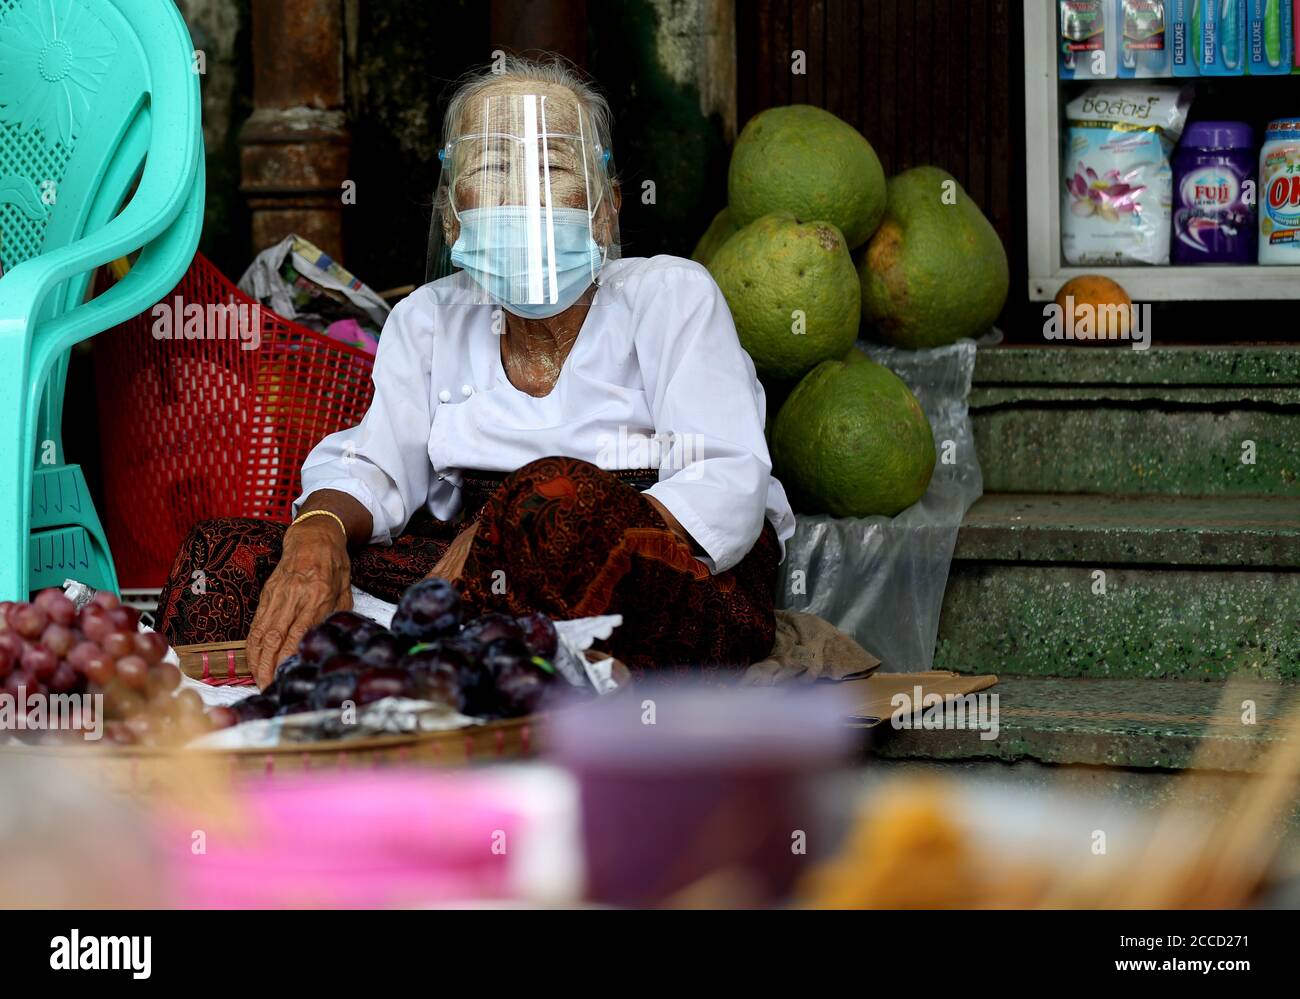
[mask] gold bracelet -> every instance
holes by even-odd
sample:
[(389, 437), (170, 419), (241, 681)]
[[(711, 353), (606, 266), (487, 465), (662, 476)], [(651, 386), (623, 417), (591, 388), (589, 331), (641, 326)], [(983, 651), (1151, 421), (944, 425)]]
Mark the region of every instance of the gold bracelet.
[(349, 540), (346, 526), (338, 515), (330, 511), (319, 509), (305, 512), (296, 517), (289, 526), (290, 528), (314, 516), (323, 515), (333, 518), (338, 524), (344, 536), (345, 546)]

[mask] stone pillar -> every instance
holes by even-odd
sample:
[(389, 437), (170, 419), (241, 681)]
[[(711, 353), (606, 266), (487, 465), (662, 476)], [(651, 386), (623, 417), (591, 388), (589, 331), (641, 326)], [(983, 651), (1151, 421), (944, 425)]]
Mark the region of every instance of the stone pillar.
[(737, 129), (735, 0), (628, 0), (618, 4), (591, 4), (590, 70), (610, 101), (615, 119), (613, 161), (624, 182), (621, 224), (632, 255), (649, 256), (660, 253), (688, 256), (716, 213), (726, 205), (730, 144)]
[(490, 38), (493, 48), (516, 54), (527, 54), (531, 49), (556, 52), (585, 68), (587, 61), (588, 20), (586, 0), (552, 0), (546, 3), (537, 3), (532, 0), (492, 0), (490, 8)]
[(293, 232), (305, 238), (336, 259), (342, 259), (342, 185), (348, 175), (350, 138), (344, 109), (343, 42), (343, 0), (252, 0), (252, 44), (254, 68), (253, 113), (240, 131), (242, 187), (250, 207), (253, 251), (258, 252)]

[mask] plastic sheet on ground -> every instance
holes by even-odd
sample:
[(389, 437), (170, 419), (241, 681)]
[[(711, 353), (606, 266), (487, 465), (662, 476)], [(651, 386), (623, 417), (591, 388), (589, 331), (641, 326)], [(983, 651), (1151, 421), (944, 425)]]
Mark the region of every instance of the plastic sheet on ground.
[[(795, 536), (788, 542), (777, 594), (778, 606), (813, 613), (833, 623), (882, 660), (883, 670), (909, 672), (931, 669), (942, 602), (958, 529), (967, 510), (982, 495), (982, 480), (967, 406), (976, 355), (976, 341), (967, 339), (945, 347), (913, 351), (860, 343), (872, 359), (894, 371), (914, 391), (932, 426), (938, 459), (929, 488), (920, 501), (895, 517), (839, 518), (823, 515), (798, 515)], [(1001, 339), (996, 331), (980, 344)]]

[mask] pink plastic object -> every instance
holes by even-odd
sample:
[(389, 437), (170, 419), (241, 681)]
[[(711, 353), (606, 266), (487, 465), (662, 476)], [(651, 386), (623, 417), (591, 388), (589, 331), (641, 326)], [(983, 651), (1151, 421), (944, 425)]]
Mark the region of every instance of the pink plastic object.
[(256, 780), (241, 785), (234, 802), (235, 823), (218, 827), (212, 820), (172, 813), (158, 819), (159, 840), (176, 906), (186, 908), (389, 908), (457, 900), (506, 898), (511, 896), (510, 852), (499, 847), (522, 835), (526, 817), (501, 784), (474, 774), (451, 775), (366, 771), (357, 773)]
[(336, 321), (325, 328), (325, 334), (331, 338), (353, 348), (363, 350), (371, 356), (376, 356), (378, 345), (378, 338), (372, 333), (363, 328), (355, 319), (348, 318)]

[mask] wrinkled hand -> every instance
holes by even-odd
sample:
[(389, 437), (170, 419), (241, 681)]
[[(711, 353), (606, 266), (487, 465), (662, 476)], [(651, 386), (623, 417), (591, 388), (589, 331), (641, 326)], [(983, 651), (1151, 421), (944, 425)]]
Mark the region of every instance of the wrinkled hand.
[(477, 521), (460, 532), (451, 543), (447, 550), (426, 578), (439, 577), (453, 582), (459, 580), (463, 573), (466, 560), (476, 533)]
[(282, 557), (263, 588), (247, 644), (247, 656), (250, 669), (259, 687), (264, 688), (272, 679), (276, 666), (295, 651), (304, 632), (335, 611), (351, 608), (350, 583), (350, 562), (345, 541), (334, 523), (312, 525), (305, 522), (286, 532)]

